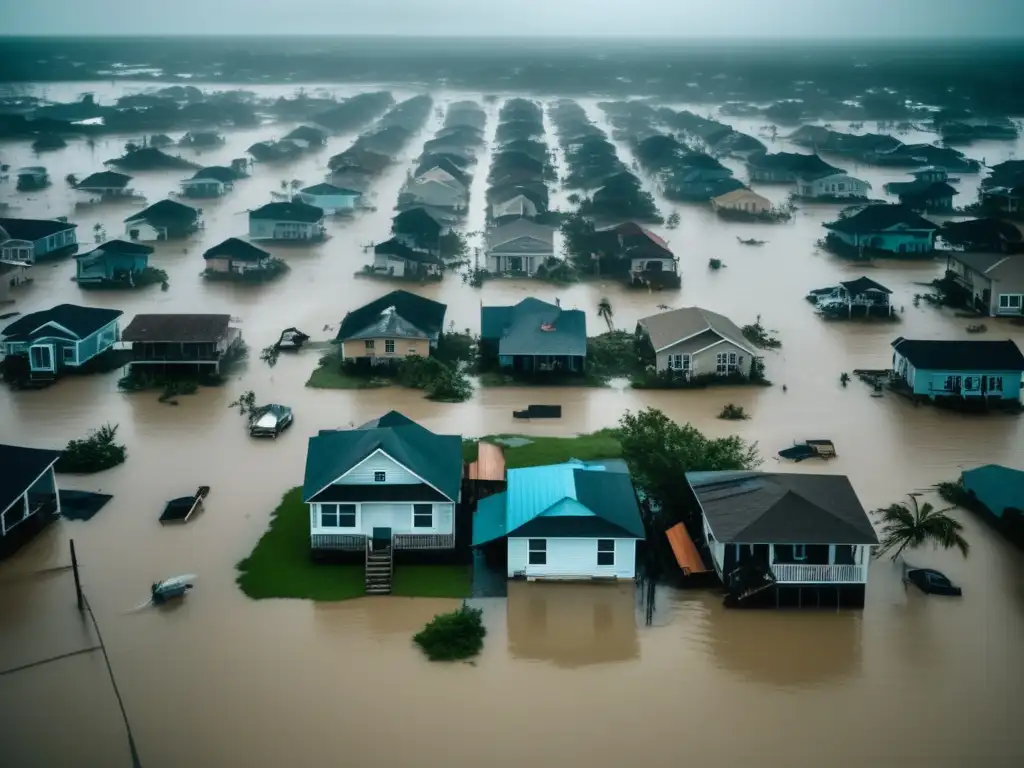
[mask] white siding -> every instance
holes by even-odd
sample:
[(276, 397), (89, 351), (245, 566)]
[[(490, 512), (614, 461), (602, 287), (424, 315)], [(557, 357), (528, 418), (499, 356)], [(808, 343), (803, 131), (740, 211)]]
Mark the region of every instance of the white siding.
[(635, 574), (635, 539), (615, 539), (615, 564), (610, 566), (597, 566), (597, 538), (547, 538), (547, 561), (545, 565), (530, 565), (528, 556), (529, 546), (527, 538), (509, 537), (508, 542), (508, 576), (512, 577), (521, 572), (525, 573), (528, 578), (611, 578), (632, 579)]
[[(423, 481), (382, 451), (378, 450), (362, 462), (354, 467), (342, 477), (335, 481), (335, 484), (350, 485), (411, 484), (419, 484)], [(385, 472), (385, 481), (381, 483), (375, 481), (375, 474), (378, 470)]]
[(413, 527), (413, 503), (375, 503), (356, 503), (356, 526), (352, 528), (321, 527), (321, 504), (311, 504), (311, 534), (337, 534), (372, 535), (374, 528), (390, 528), (394, 534), (452, 534), (454, 530), (453, 503), (432, 503), (433, 511), (433, 527)]

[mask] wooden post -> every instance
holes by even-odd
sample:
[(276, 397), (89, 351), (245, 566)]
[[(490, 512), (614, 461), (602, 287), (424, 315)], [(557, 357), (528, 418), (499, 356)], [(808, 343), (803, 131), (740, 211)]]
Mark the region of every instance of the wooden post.
[(83, 600), (83, 596), (81, 588), (80, 579), (74, 541), (69, 541), (71, 560), (73, 572), (78, 608), (81, 613), (84, 609)]

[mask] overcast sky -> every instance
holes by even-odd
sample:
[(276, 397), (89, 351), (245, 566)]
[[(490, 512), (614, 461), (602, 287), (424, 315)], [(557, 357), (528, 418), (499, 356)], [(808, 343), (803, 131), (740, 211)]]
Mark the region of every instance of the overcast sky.
[(571, 35), (688, 37), (846, 37), (864, 39), (883, 37), (1024, 37), (1024, 0), (536, 0), (532, 2), (506, 2), (487, 0), (0, 0), (0, 33), (12, 35), (334, 34), (452, 35)]

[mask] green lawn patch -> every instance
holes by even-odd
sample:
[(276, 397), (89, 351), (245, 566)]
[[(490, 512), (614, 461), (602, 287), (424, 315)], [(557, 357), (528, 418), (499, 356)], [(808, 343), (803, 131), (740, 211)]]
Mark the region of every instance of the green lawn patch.
[(358, 597), (365, 595), (363, 567), (356, 565), (334, 565), (313, 562), (310, 555), (308, 507), (302, 502), (301, 487), (296, 487), (285, 493), (279, 505), (272, 515), (269, 528), (260, 539), (250, 555), (237, 564), (237, 583), (244, 593), (252, 599), (289, 598), (334, 601)]
[[(508, 468), (514, 468), (563, 463), (573, 458), (585, 461), (601, 459), (620, 458), (622, 451), (614, 429), (607, 429), (570, 438), (556, 437), (526, 437), (519, 435), (495, 435), (479, 438), (483, 441), (496, 443), (502, 446)], [(466, 461), (476, 460), (477, 452), (477, 440), (464, 440), (463, 445), (463, 455)], [(521, 440), (530, 440), (528, 444), (511, 447), (504, 445), (499, 441), (511, 438)]]
[(391, 386), (392, 382), (382, 378), (371, 378), (349, 375), (344, 373), (335, 366), (320, 366), (314, 370), (306, 384), (307, 387), (333, 389), (365, 389)]
[(608, 386), (608, 377), (589, 371), (581, 375), (545, 375), (534, 377), (528, 377), (520, 375), (512, 375), (499, 371), (487, 370), (477, 374), (479, 385), (483, 387), (601, 387)]
[(471, 588), (471, 567), (467, 565), (394, 565), (391, 593), (397, 596), (414, 597), (465, 598), (470, 596)]

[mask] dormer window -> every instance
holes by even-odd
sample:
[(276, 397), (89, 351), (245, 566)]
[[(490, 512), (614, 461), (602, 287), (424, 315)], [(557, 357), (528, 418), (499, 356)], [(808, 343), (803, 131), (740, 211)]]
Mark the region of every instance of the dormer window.
[(386, 482), (386, 471), (374, 471), (374, 483), (382, 483)]

